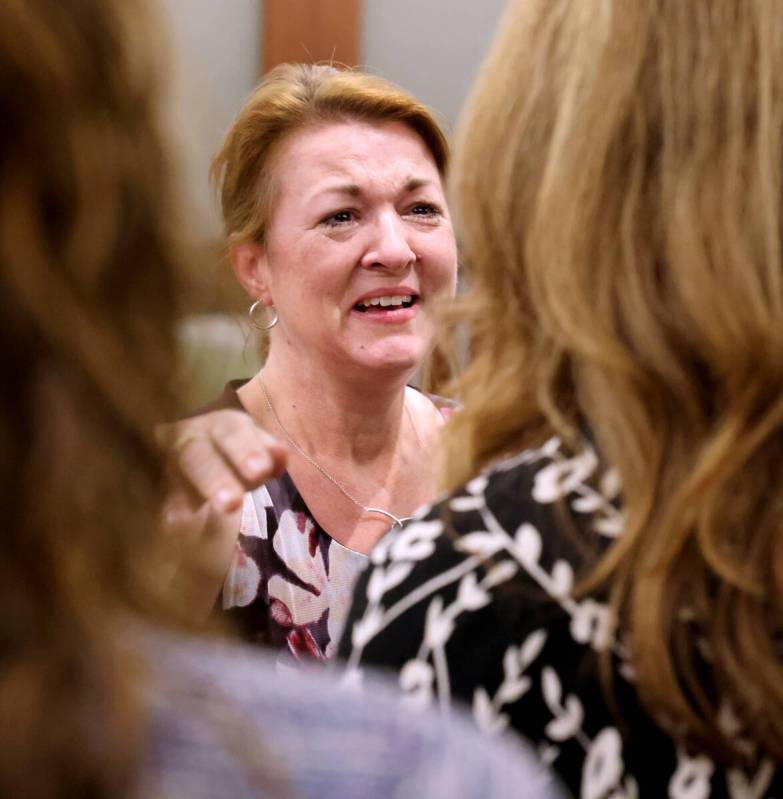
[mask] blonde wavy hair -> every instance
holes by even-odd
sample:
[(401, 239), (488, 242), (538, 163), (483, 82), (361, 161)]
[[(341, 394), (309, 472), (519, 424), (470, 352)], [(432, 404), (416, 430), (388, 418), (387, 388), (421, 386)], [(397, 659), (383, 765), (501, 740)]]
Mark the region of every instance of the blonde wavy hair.
[(219, 192), (226, 234), (230, 244), (251, 241), (263, 243), (270, 213), (276, 196), (274, 173), (275, 155), (282, 141), (293, 132), (308, 127), (337, 122), (356, 120), (373, 122), (398, 121), (407, 125), (419, 135), (429, 150), (442, 177), (447, 169), (449, 155), (447, 139), (429, 109), (406, 91), (379, 77), (356, 70), (343, 69), (330, 65), (290, 63), (277, 66), (268, 72), (238, 114), (213, 162), (211, 173), (213, 183)]
[[(752, 737), (777, 758), (783, 758), (783, 278), (781, 214), (783, 170), (783, 7), (774, 0), (593, 0), (527, 0), (512, 3), (471, 98), (459, 137), (455, 184), (456, 202), (473, 288), (457, 312), (472, 328), (471, 355), (458, 390), (466, 409), (454, 419), (446, 444), (447, 481), (455, 486), (498, 457), (556, 432), (576, 445), (581, 430), (591, 429), (605, 458), (620, 471), (626, 520), (624, 534), (595, 569), (588, 586), (608, 588), (622, 629), (629, 637), (638, 688), (643, 703), (672, 730), (721, 758), (737, 758), (739, 746), (718, 724), (719, 696), (729, 699)], [(696, 638), (703, 638), (710, 651), (711, 673), (704, 675)], [(695, 614), (696, 624), (684, 623), (686, 612)]]

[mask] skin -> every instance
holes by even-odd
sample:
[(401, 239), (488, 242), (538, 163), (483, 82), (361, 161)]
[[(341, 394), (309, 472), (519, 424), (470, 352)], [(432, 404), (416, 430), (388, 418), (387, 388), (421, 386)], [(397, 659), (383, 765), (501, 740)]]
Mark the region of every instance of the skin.
[[(267, 232), (265, 248), (251, 242), (237, 248), (232, 256), (237, 276), (250, 295), (276, 307), (280, 320), (271, 337), (272, 357), (289, 367), (302, 364), (301, 370), (332, 375), (355, 386), (387, 378), (393, 383), (406, 382), (428, 351), (434, 330), (433, 310), (438, 298), (454, 294), (456, 275), (456, 244), (437, 167), (423, 142), (409, 127), (395, 121), (381, 124), (349, 122), (306, 129), (295, 134), (283, 144), (274, 169), (279, 194)], [(371, 293), (415, 293), (420, 296), (414, 308), (384, 315), (361, 313), (353, 308), (358, 300)]]

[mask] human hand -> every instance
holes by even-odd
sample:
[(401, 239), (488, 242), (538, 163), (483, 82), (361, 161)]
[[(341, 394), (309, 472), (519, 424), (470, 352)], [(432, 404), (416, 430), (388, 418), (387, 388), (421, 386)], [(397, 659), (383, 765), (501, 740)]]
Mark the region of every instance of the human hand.
[(169, 512), (187, 507), (193, 513), (206, 503), (219, 513), (229, 513), (240, 507), (244, 493), (280, 473), (284, 468), (287, 455), (287, 447), (258, 426), (248, 414), (238, 410), (225, 409), (210, 412), (175, 423), (159, 426), (156, 432), (158, 439), (168, 456), (173, 484), (172, 496), (167, 503)]
[(232, 559), (240, 526), (239, 516), (244, 493), (282, 472), (288, 451), (283, 444), (256, 425), (248, 414), (237, 410), (224, 409), (210, 412), (172, 424), (158, 426), (156, 435), (168, 458), (170, 479), (169, 492), (163, 508), (163, 527), (173, 557), (171, 578), (183, 603), (196, 620), (206, 618), (212, 608)]

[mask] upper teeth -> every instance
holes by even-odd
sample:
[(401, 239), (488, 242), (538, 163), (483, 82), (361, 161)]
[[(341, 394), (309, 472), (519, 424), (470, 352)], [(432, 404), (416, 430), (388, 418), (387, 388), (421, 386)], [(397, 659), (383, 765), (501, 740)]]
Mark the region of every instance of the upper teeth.
[(374, 297), (370, 299), (364, 300), (358, 303), (359, 305), (364, 307), (377, 306), (398, 306), (411, 301), (411, 295), (393, 295), (391, 296)]

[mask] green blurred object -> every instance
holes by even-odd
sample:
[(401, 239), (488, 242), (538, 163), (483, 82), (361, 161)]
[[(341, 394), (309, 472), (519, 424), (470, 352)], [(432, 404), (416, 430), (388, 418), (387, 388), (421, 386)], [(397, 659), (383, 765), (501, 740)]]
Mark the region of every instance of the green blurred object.
[(226, 314), (200, 314), (186, 317), (179, 327), (178, 335), (182, 352), (182, 370), (177, 377), (186, 410), (194, 410), (207, 404), (219, 397), (228, 380), (251, 377), (262, 366), (261, 347), (258, 337), (251, 331), (245, 318)]

